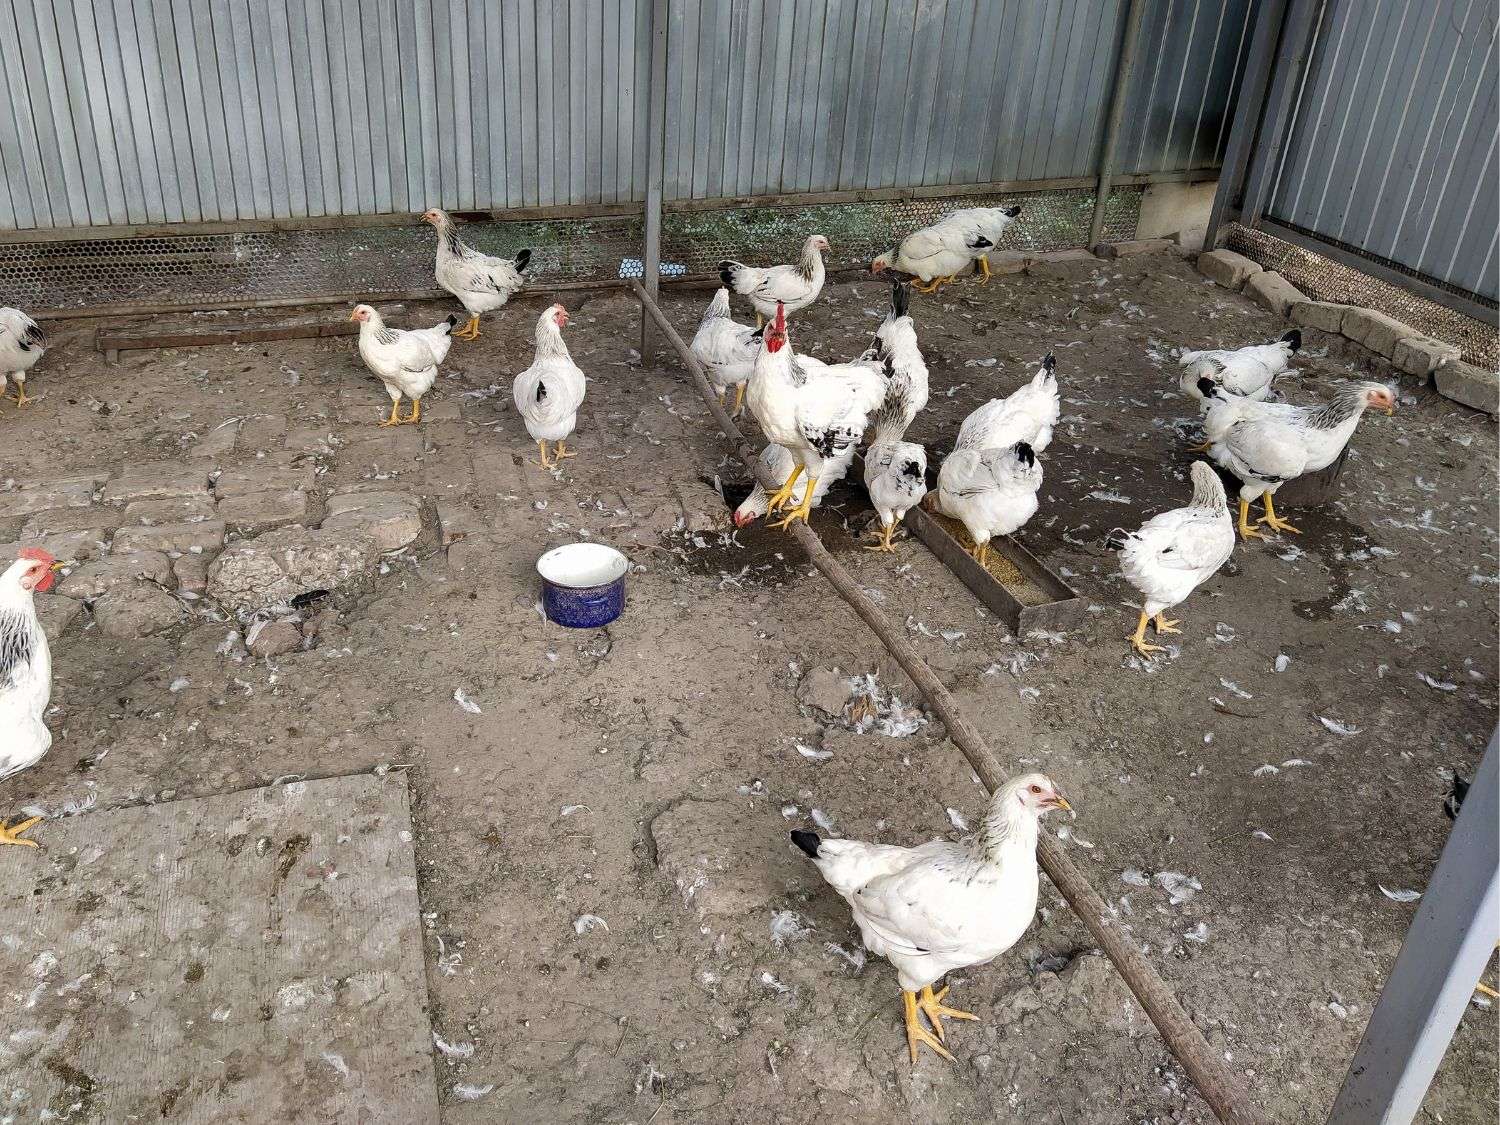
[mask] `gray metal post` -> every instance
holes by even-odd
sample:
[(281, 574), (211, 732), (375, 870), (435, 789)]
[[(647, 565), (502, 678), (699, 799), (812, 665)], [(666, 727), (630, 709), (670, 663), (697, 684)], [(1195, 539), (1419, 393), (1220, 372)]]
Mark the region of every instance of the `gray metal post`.
[(1136, 67), (1140, 27), (1146, 6), (1144, 0), (1130, 0), (1111, 91), (1109, 112), (1099, 157), (1095, 204), (1090, 230), (1088, 245), (1092, 247), (1101, 241), (1105, 223), (1106, 209), (1110, 193), (1118, 138)]
[(1280, 166), (1285, 136), (1302, 84), (1323, 6), (1315, 0), (1293, 0), (1283, 28), (1271, 76), (1271, 83), (1255, 143), (1255, 150), (1249, 166), (1241, 212), (1241, 222), (1252, 227), (1258, 223), (1274, 187), (1273, 177)]
[(1491, 740), (1387, 982), (1376, 1005), (1329, 1118), (1329, 1125), (1406, 1125), (1413, 1120), (1500, 935), (1500, 845), (1497, 841), (1497, 825), (1500, 821), (1500, 756), (1495, 735)]
[[(659, 295), (660, 255), (665, 148), (668, 0), (653, 0), (652, 6), (650, 47), (651, 75), (648, 134), (649, 138), (643, 262), (643, 284), (654, 300)], [(643, 365), (647, 362), (650, 350), (651, 322), (643, 307), (641, 315), (641, 353)]]

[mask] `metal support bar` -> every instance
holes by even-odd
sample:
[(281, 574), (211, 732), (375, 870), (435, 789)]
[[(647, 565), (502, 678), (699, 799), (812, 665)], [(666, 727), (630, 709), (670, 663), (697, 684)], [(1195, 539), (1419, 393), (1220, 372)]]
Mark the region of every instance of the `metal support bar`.
[[(649, 135), (643, 261), (643, 285), (653, 298), (659, 293), (660, 258), (665, 149), (668, 0), (652, 0), (650, 52), (651, 73), (648, 131)], [(650, 353), (650, 321), (643, 309), (641, 320), (640, 352), (644, 363)]]
[(1495, 828), (1500, 819), (1500, 758), (1496, 735), (1492, 737), (1387, 982), (1376, 1005), (1329, 1118), (1329, 1125), (1405, 1125), (1413, 1121), (1500, 935), (1500, 849)]
[(1099, 155), (1095, 204), (1087, 246), (1092, 247), (1101, 241), (1105, 224), (1106, 212), (1114, 170), (1115, 154), (1125, 108), (1134, 78), (1139, 41), (1139, 32), (1146, 6), (1144, 0), (1130, 0), (1113, 80), (1109, 113)]
[[(1105, 952), (1216, 1115), (1227, 1125), (1261, 1125), (1265, 1120), (1224, 1060), (1207, 1042), (1173, 993), (1140, 951), (1136, 941), (1052, 836), (1044, 833), (1038, 841), (1038, 863)], [(788, 533), (851, 608), (867, 624), (912, 680), (991, 794), (1006, 782), (1006, 773), (979, 730), (965, 716), (954, 699), (907, 640), (904, 627), (898, 627), (876, 607), (851, 574), (828, 551), (818, 536), (804, 523), (794, 523)], [(699, 363), (641, 283), (631, 283), (639, 301), (680, 356), (719, 429), (729, 438), (737, 455), (769, 492), (783, 483), (773, 478), (719, 403)]]
[(1264, 211), (1274, 187), (1274, 176), (1280, 166), (1286, 132), (1306, 68), (1321, 8), (1319, 0), (1292, 0), (1279, 42), (1262, 120), (1255, 142), (1254, 156), (1250, 163), (1241, 212), (1243, 223), (1255, 226)]

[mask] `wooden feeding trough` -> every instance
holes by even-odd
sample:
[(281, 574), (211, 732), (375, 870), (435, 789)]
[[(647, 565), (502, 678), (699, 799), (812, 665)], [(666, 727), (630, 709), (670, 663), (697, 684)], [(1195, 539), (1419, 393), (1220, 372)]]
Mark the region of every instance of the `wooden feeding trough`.
[(1080, 626), (1085, 609), (1084, 600), (1068, 585), (1009, 535), (991, 539), (989, 568), (982, 566), (961, 543), (962, 524), (916, 507), (907, 512), (904, 523), (1017, 638), (1033, 631), (1067, 632)]

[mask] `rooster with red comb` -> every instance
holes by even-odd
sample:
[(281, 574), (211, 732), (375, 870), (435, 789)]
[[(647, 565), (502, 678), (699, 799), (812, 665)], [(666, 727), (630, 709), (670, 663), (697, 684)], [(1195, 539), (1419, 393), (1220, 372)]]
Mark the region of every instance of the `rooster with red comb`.
[[(33, 594), (49, 590), (61, 563), (43, 549), (22, 547), (17, 558), (0, 576), (0, 780), (31, 766), (43, 757), (51, 745), (51, 735), (43, 720), (50, 699), (51, 667), (49, 646), (36, 613)], [(36, 843), (20, 836), (40, 819), (34, 817), (8, 827), (0, 820), (0, 843), (36, 847)]]

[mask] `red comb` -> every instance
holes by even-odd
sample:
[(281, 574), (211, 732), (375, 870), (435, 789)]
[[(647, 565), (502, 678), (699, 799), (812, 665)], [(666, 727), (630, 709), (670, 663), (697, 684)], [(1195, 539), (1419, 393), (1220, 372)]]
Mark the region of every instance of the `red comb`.
[(50, 565), (56, 561), (55, 557), (43, 549), (34, 547), (22, 547), (18, 557), (43, 562)]
[(779, 331), (784, 332), (786, 325), (784, 307), (783, 303), (779, 302), (777, 304), (775, 319), (775, 328)]

